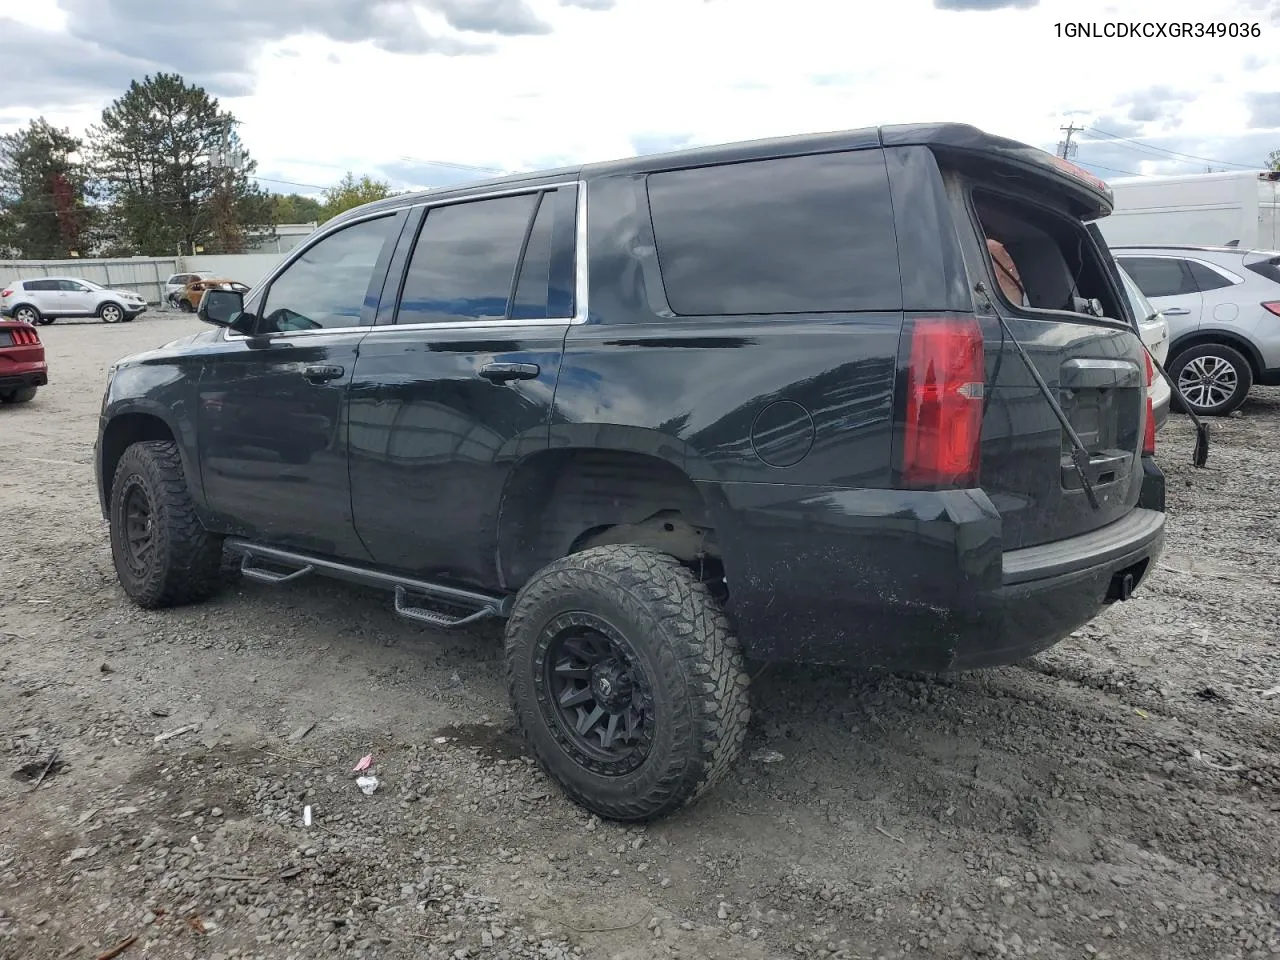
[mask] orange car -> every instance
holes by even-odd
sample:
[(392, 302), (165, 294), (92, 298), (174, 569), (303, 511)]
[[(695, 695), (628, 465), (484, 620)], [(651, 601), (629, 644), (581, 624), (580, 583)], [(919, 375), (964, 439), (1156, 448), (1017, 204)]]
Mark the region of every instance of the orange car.
[(198, 308), (205, 291), (211, 289), (233, 289), (246, 294), (250, 288), (245, 284), (227, 279), (213, 278), (202, 278), (188, 284), (177, 297), (177, 305), (182, 312), (194, 313)]

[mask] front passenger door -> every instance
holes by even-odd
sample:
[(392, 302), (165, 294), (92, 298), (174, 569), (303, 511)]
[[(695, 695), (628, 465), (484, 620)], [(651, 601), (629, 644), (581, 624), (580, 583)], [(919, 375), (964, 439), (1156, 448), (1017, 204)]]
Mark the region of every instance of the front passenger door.
[(352, 522), (348, 468), (347, 394), (360, 344), (374, 320), (389, 261), (407, 214), (402, 210), (368, 217), (323, 233), (293, 258), (247, 306), (236, 328), (251, 330), (247, 336), (226, 331), (207, 354), (200, 378), (197, 417), (199, 457), (207, 508), (219, 530), (264, 543), (347, 559), (368, 559)]
[(62, 292), (63, 308), (69, 315), (82, 316), (89, 316), (93, 314), (96, 306), (96, 296), (90, 288), (73, 280), (60, 280), (59, 285)]

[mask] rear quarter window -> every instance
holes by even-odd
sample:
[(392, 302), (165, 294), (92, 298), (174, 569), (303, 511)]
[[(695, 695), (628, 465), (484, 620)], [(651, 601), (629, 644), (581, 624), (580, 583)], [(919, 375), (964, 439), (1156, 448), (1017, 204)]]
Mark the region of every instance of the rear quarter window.
[(1200, 292), (1206, 292), (1231, 286), (1232, 282), (1225, 277), (1201, 263), (1194, 261), (1187, 261), (1186, 264)]
[(647, 186), (660, 271), (669, 305), (678, 316), (827, 313), (901, 309), (902, 297), (896, 240), (885, 160), (879, 150), (752, 161), (650, 174)]

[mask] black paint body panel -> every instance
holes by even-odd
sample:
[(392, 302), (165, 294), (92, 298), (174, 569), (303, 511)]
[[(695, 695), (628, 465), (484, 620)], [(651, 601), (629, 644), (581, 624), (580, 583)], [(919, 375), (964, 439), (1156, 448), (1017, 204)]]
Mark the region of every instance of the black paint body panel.
[[(636, 457), (630, 473), (656, 485), (681, 480), (689, 491), (686, 506), (715, 529), (736, 629), (751, 657), (919, 669), (953, 669), (1009, 662), (1056, 643), (1103, 608), (1117, 572), (1140, 581), (1163, 544), (1163, 475), (1126, 432), (1141, 425), (1126, 367), (1142, 357), (1136, 335), (1120, 326), (1010, 317), (1009, 325), (1048, 382), (1079, 417), (1126, 423), (1116, 443), (1129, 444), (1093, 511), (1063, 473), (1062, 429), (1006, 341), (1005, 329), (973, 290), (986, 269), (962, 199), (942, 167), (984, 156), (1020, 189), (1038, 188), (1049, 203), (1075, 215), (1106, 215), (1111, 199), (1022, 145), (946, 124), (892, 127), (701, 149), (392, 198), (340, 217), (339, 224), (380, 209), (406, 210), (403, 231), (371, 280), (366, 327), (252, 348), (214, 331), (121, 362), (105, 397), (96, 466), (105, 510), (112, 443), (129, 417), (153, 416), (176, 438), (202, 518), (215, 531), (441, 582), (510, 593), (544, 560), (535, 550), (565, 550), (582, 527), (627, 509), (608, 490), (610, 452)], [(853, 311), (679, 316), (669, 300), (647, 178), (661, 172), (811, 155), (857, 164), (859, 181), (882, 188), (894, 228), (851, 240), (847, 269), (873, 271), (854, 287), (880, 298)], [(575, 182), (586, 185), (586, 312), (573, 321), (425, 329), (397, 325), (396, 296), (425, 203)], [(988, 392), (978, 489), (898, 490), (904, 331), (911, 319), (942, 313), (978, 317), (985, 340)], [(595, 456), (598, 472), (567, 486), (538, 466)], [(345, 376), (321, 386), (295, 382), (297, 362), (342, 364)], [(477, 374), (489, 363), (534, 365), (528, 379), (492, 383)], [(575, 503), (547, 503), (556, 490), (574, 490)], [(536, 547), (539, 521), (558, 527)], [(516, 503), (541, 509), (514, 522)]]

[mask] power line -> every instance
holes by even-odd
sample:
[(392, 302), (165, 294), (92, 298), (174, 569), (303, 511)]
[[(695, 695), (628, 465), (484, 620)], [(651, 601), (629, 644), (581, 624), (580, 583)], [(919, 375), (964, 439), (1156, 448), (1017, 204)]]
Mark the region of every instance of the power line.
[(1148, 176), (1138, 172), (1119, 169), (1087, 161), (1079, 160), (1078, 164), (1113, 173), (1131, 176), (1143, 177)]
[(334, 185), (325, 186), (286, 180), (263, 177), (255, 175), (248, 175), (250, 179), (261, 182), (277, 184), (319, 190), (325, 190), (329, 189)]
[(400, 159), (407, 162), (440, 167), (484, 173), (495, 175), (501, 175), (507, 173), (508, 171), (490, 167), (425, 159), (402, 155)]
[(1257, 164), (1247, 164), (1182, 153), (1104, 131), (1095, 127), (1088, 127), (1088, 132), (1094, 133), (1109, 139), (1124, 142), (1143, 150), (1176, 158), (1180, 158), (1185, 162), (1199, 162), (1236, 167), (1249, 170), (1259, 170), (1261, 165)]

